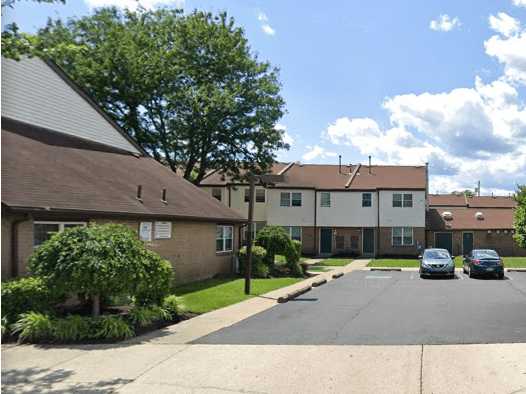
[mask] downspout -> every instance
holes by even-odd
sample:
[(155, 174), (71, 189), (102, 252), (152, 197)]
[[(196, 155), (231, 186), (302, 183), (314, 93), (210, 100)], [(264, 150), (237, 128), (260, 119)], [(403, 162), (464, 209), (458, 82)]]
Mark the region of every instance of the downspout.
[(315, 188), (314, 193), (315, 191), (314, 206), (314, 255), (318, 255), (319, 254), (318, 245), (318, 241), (317, 222), (317, 191)]
[(375, 258), (378, 257), (379, 244), (380, 230), (380, 193), (378, 189), (377, 189), (376, 193), (377, 197), (377, 225), (376, 229), (375, 246), (375, 252), (374, 254)]
[(231, 187), (230, 183), (227, 187), (228, 193), (228, 207), (231, 208)]
[(18, 225), (28, 220), (29, 220), (29, 215), (25, 214), (23, 218), (14, 221), (11, 226), (11, 272), (13, 279), (19, 275), (18, 264)]

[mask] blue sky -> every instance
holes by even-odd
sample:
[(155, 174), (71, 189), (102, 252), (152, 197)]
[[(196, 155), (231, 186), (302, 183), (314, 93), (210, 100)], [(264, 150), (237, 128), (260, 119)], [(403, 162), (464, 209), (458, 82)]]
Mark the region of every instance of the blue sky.
[[(285, 129), (292, 148), (279, 154), (279, 159), (318, 163), (337, 163), (339, 153), (345, 162), (365, 162), (370, 153), (375, 164), (430, 164), (432, 191), (447, 191), (474, 187), (478, 179), (482, 181), (483, 192), (508, 193), (518, 183), (526, 183), (526, 111), (524, 102), (526, 79), (526, 0), (500, 0), (426, 1), (402, 0), (326, 2), (281, 0), (242, 1), (168, 0), (142, 0), (144, 6), (182, 6), (187, 12), (197, 8), (216, 12), (226, 10), (244, 29), (255, 53), (279, 68), (288, 112), (278, 126)], [(134, 0), (67, 0), (65, 5), (45, 5), (22, 1), (3, 15), (3, 24), (15, 21), (24, 31), (33, 32), (49, 18), (87, 15), (95, 6), (111, 4), (134, 4)]]

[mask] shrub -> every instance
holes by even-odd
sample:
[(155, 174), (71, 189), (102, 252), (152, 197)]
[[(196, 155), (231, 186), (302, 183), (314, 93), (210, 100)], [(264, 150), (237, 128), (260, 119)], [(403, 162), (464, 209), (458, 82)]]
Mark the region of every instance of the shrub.
[(88, 339), (93, 335), (92, 324), (93, 326), (92, 318), (75, 315), (71, 315), (64, 318), (54, 320), (52, 326), (52, 334), (54, 339), (63, 342), (72, 342)]
[(51, 318), (47, 315), (35, 312), (28, 312), (20, 315), (19, 320), (14, 323), (12, 327), (12, 332), (19, 335), (19, 342), (37, 342), (50, 339), (52, 336), (52, 332), (53, 324)]
[(173, 295), (170, 295), (164, 298), (162, 305), (163, 307), (168, 313), (170, 313), (172, 319), (176, 317), (180, 312), (179, 303), (177, 296)]
[(64, 300), (64, 295), (57, 292), (41, 278), (37, 277), (24, 277), (18, 279), (2, 283), (1, 296), (1, 302), (2, 318), (5, 318), (7, 323), (12, 323), (18, 320), (19, 315), (31, 311), (45, 313), (50, 312), (55, 305)]
[(2, 337), (9, 332), (9, 327), (8, 322), (6, 317), (2, 317), (1, 320), (1, 335)]
[(122, 317), (109, 315), (105, 315), (98, 318), (95, 323), (96, 327), (96, 331), (94, 337), (96, 338), (109, 340), (126, 339), (133, 337), (135, 334), (131, 327)]
[[(269, 268), (266, 264), (265, 260), (267, 253), (263, 247), (259, 246), (252, 246), (252, 269), (251, 271), (252, 277), (259, 278), (264, 278), (268, 277), (269, 273)], [(244, 273), (247, 262), (247, 248), (243, 247), (239, 252), (240, 270), (241, 273)]]
[(133, 230), (123, 225), (108, 224), (71, 228), (54, 235), (37, 249), (30, 259), (30, 271), (45, 278), (50, 285), (64, 292), (81, 293), (89, 296), (92, 301), (92, 314), (97, 317), (100, 313), (100, 298), (120, 295), (133, 295), (142, 303), (160, 300), (169, 293), (172, 272), (171, 265), (155, 253), (146, 249)]
[(265, 248), (267, 252), (267, 255), (265, 259), (267, 266), (273, 270), (275, 255), (278, 254), (284, 255), (287, 261), (287, 266), (290, 270), (291, 274), (295, 276), (303, 276), (303, 271), (299, 265), (299, 261), (301, 254), (301, 242), (299, 246), (294, 243), (286, 231), (280, 226), (265, 226), (257, 235), (255, 240), (256, 244)]

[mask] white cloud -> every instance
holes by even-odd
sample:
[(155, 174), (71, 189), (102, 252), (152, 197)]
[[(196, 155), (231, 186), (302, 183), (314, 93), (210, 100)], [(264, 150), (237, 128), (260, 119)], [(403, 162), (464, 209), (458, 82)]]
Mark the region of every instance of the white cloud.
[(337, 156), (337, 153), (330, 151), (328, 151), (324, 148), (318, 145), (313, 145), (315, 146), (307, 146), (308, 151), (303, 154), (302, 159), (306, 161), (310, 161), (315, 159), (318, 158), (322, 158), (333, 157)]
[(513, 0), (513, 4), (516, 6), (521, 7), (526, 7), (526, 0)]
[(93, 8), (109, 6), (116, 6), (125, 9), (136, 10), (140, 6), (146, 9), (152, 9), (161, 6), (174, 6), (180, 8), (184, 7), (184, 0), (84, 0), (89, 8)]
[(275, 129), (282, 131), (283, 141), (285, 143), (291, 146), (294, 144), (295, 140), (292, 135), (289, 134), (287, 130), (286, 126), (278, 123), (277, 125), (276, 123)]
[(516, 19), (503, 12), (498, 12), (497, 16), (491, 15), (489, 17), (489, 24), (492, 29), (506, 37), (508, 37), (516, 33), (520, 30), (520, 22)]
[(259, 12), (258, 17), (258, 19), (261, 23), (261, 28), (264, 33), (271, 36), (275, 35), (276, 31), (270, 26), (268, 18), (266, 14), (262, 12)]
[(504, 65), (504, 69), (506, 77), (514, 81), (524, 84), (526, 84), (526, 31), (522, 29), (522, 31), (508, 37), (499, 35), (494, 35), (484, 43), (485, 49), (487, 54), (497, 58), (500, 63)]
[(439, 18), (430, 21), (429, 27), (431, 30), (438, 31), (448, 32), (452, 30), (461, 26), (461, 23), (458, 17), (451, 18), (448, 14), (444, 14), (439, 16)]

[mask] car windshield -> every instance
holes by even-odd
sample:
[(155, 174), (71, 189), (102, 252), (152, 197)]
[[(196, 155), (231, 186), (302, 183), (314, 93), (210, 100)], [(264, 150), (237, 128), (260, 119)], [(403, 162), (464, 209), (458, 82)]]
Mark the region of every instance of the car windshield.
[(481, 259), (490, 259), (499, 258), (498, 254), (493, 250), (479, 250), (477, 251), (473, 251), (473, 257)]
[(427, 259), (449, 259), (450, 257), (449, 253), (447, 251), (439, 250), (429, 250), (424, 252), (424, 258)]

